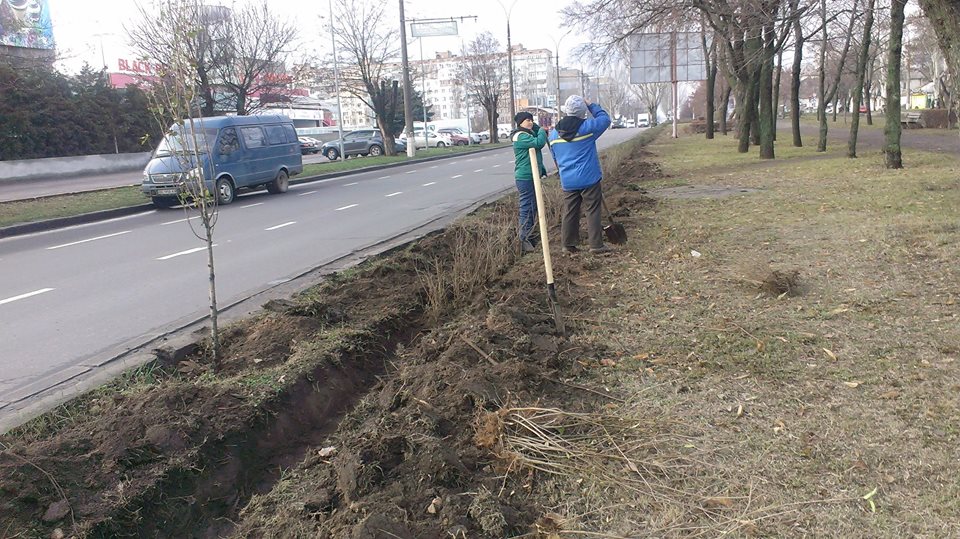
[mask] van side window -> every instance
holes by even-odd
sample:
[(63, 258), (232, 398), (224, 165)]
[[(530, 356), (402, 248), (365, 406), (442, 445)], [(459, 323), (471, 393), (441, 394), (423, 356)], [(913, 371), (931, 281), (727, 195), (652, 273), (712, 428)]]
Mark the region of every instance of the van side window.
[(277, 145), (286, 143), (286, 138), (283, 126), (279, 125), (269, 125), (265, 127), (267, 141), (272, 145)]
[(239, 142), (235, 128), (226, 128), (221, 131), (218, 146), (218, 153), (224, 155), (228, 155), (240, 149)]
[(286, 124), (282, 126), (286, 134), (286, 143), (298, 143), (298, 137), (293, 125)]
[(241, 127), (240, 130), (244, 145), (249, 149), (262, 147), (266, 146), (266, 143), (262, 129), (259, 127), (256, 126), (252, 127)]

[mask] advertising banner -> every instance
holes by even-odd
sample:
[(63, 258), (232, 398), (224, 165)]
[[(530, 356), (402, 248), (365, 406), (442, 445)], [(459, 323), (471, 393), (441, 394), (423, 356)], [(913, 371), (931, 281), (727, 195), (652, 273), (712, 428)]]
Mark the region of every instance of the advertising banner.
[(0, 45), (23, 48), (42, 49), (51, 49), (55, 47), (49, 9), (48, 0), (0, 0)]

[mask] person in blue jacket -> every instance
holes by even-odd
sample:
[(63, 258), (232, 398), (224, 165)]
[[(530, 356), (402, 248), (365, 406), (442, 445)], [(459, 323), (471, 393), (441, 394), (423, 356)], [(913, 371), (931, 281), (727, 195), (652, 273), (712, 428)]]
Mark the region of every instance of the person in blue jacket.
[[(601, 215), (602, 193), (601, 187), (602, 173), (596, 143), (597, 139), (611, 126), (611, 119), (599, 104), (586, 102), (579, 94), (568, 97), (561, 110), (565, 115), (549, 135), (549, 144), (558, 167), (564, 202), (561, 230), (563, 249), (568, 252), (577, 252), (580, 241), (580, 213), (582, 204), (586, 215), (590, 252), (598, 253), (611, 250), (603, 242)], [(594, 118), (587, 119), (588, 111)]]
[(522, 111), (517, 113), (514, 119), (517, 127), (511, 134), (511, 138), (515, 155), (515, 177), (516, 185), (519, 195), (519, 237), (521, 244), (521, 252), (525, 253), (534, 251), (535, 247), (531, 241), (531, 235), (537, 215), (537, 209), (529, 149), (535, 147), (538, 164), (538, 170), (541, 177), (547, 176), (542, 155), (542, 148), (546, 145), (547, 137), (547, 131), (534, 123), (533, 116), (530, 112)]

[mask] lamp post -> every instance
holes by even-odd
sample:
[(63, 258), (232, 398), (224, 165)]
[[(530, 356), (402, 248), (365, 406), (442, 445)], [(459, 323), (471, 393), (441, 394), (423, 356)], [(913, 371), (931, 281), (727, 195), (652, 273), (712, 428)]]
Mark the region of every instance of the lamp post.
[(509, 81), (510, 103), (510, 121), (512, 122), (516, 114), (515, 100), (514, 79), (512, 56), (512, 48), (510, 24), (510, 20), (513, 8), (518, 0), (513, 0), (508, 8), (504, 5), (502, 0), (497, 0), (504, 11), (507, 21), (507, 37), (508, 59)]
[(336, 39), (333, 24), (333, 12), (332, 0), (328, 0), (329, 11), (330, 15), (329, 22), (334, 64), (335, 86), (336, 100), (337, 98), (338, 120), (339, 154), (341, 160), (346, 160), (343, 142), (343, 120), (341, 96), (339, 77), (338, 58), (337, 54)]
[(405, 132), (407, 136), (407, 153), (408, 157), (412, 157), (416, 156), (415, 140), (413, 136), (412, 95), (412, 89), (409, 72), (406, 35), (406, 21), (404, 15), (404, 0), (400, 0), (399, 5), (402, 61), (403, 81)]
[(560, 103), (561, 99), (560, 78), (559, 51), (559, 46), (562, 41), (570, 32), (566, 32), (559, 39), (555, 39), (551, 36), (549, 36), (555, 46), (556, 89), (556, 100), (555, 104), (556, 110), (556, 122), (559, 122), (560, 116)]

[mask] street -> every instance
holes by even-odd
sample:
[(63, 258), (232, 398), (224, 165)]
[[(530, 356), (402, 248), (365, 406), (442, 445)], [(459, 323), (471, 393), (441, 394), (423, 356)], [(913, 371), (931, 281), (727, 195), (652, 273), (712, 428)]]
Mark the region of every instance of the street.
[[(205, 245), (192, 233), (183, 210), (154, 211), (120, 219), (0, 240), (0, 417), (23, 400), (103, 366), (124, 353), (205, 316), (207, 307), (207, 278)], [(287, 194), (277, 196), (259, 192), (239, 197), (232, 205), (221, 208), (214, 235), (219, 304), (224, 307), (342, 257), (469, 208), (477, 202), (514, 189), (512, 149), (496, 151), (357, 174), (294, 186)], [(601, 147), (614, 145), (640, 133), (637, 129), (609, 130), (599, 141)], [(549, 170), (554, 164), (545, 151)]]

